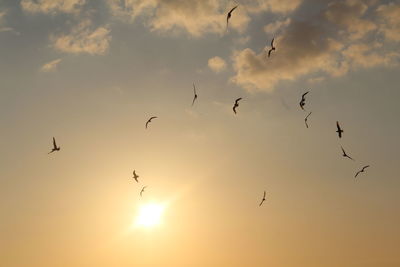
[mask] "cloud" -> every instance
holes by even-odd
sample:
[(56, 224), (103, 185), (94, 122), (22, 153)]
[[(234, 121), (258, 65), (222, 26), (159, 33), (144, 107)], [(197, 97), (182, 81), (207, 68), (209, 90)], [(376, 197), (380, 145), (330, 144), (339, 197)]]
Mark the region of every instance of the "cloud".
[(274, 34), (280, 31), (286, 27), (290, 24), (291, 20), (292, 19), (288, 18), (285, 20), (279, 20), (275, 22), (268, 24), (264, 27), (264, 31), (269, 34)]
[(58, 65), (62, 60), (63, 59), (58, 59), (51, 61), (43, 65), (40, 70), (43, 72), (52, 72), (56, 70)]
[[(347, 0), (343, 1), (334, 1), (329, 4), (315, 16), (309, 16), (304, 19), (292, 18), (286, 23), (279, 22), (266, 27), (267, 32), (272, 32), (284, 24), (284, 28), (275, 39), (276, 52), (267, 60), (264, 50), (258, 53), (249, 48), (233, 52), (232, 56), (233, 66), (236, 73), (230, 80), (248, 90), (272, 91), (281, 81), (294, 81), (307, 75), (316, 75), (322, 78), (340, 76), (352, 71), (364, 68), (371, 68), (379, 66), (394, 66), (399, 63), (400, 55), (396, 50), (387, 46), (385, 42), (379, 41), (371, 42), (371, 40), (379, 40), (378, 35), (381, 29), (387, 29), (397, 22), (397, 16), (387, 16), (387, 20), (396, 20), (378, 27), (376, 15), (364, 16), (370, 11), (363, 0)], [(387, 12), (386, 7), (380, 6), (377, 12)], [(374, 5), (369, 5), (369, 9), (374, 9)], [(396, 39), (392, 35), (390, 39)]]
[(7, 11), (0, 11), (0, 32), (13, 32), (18, 34), (19, 33), (15, 32), (13, 28), (9, 27), (6, 26), (6, 22), (5, 18), (7, 15)]
[(215, 72), (218, 73), (226, 69), (226, 62), (221, 58), (217, 56), (216, 57), (210, 58), (208, 61), (208, 67)]
[(376, 11), (382, 22), (381, 23), (381, 27), (380, 31), (384, 33), (385, 36), (388, 40), (393, 41), (399, 42), (400, 40), (400, 3), (394, 4), (396, 3), (389, 3), (391, 4), (381, 5), (379, 6)]
[[(226, 18), (227, 12), (235, 5), (231, 2), (223, 0), (171, 0), (167, 1), (163, 0), (106, 0), (114, 16), (132, 22), (138, 17), (144, 18), (146, 24), (152, 31), (167, 32), (184, 32), (195, 37), (200, 37), (207, 33), (222, 34), (226, 34)], [(302, 0), (247, 0), (240, 4), (233, 14), (229, 22), (229, 29), (241, 32), (245, 30), (250, 20), (251, 14), (269, 11), (287, 13), (294, 10)]]
[(86, 2), (86, 0), (21, 0), (21, 6), (24, 11), (31, 13), (55, 13), (59, 12), (66, 13), (74, 13), (79, 12), (82, 7)]
[(63, 34), (56, 36), (54, 35), (50, 37), (53, 47), (60, 52), (76, 54), (85, 53), (92, 55), (103, 55), (107, 53), (109, 48), (109, 44), (111, 40), (110, 30), (108, 26), (100, 27), (92, 30), (92, 24), (90, 20), (84, 20), (72, 29), (69, 34)]
[(329, 21), (335, 24), (341, 28), (347, 33), (348, 33), (350, 38), (355, 39), (359, 39), (365, 36), (369, 32), (376, 29), (377, 27), (374, 22), (367, 19), (362, 18), (365, 14), (368, 8), (367, 4), (362, 1), (356, 0), (349, 0), (345, 1), (337, 1), (331, 2), (328, 6), (328, 8), (324, 14)]

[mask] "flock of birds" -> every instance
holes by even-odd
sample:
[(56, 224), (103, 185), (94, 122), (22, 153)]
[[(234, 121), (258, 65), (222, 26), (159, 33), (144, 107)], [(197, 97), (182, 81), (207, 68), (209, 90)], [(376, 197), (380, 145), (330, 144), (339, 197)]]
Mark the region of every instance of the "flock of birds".
[[(300, 108), (304, 111), (306, 111), (305, 107), (306, 103), (306, 95), (310, 92), (308, 91), (301, 95), (301, 99), (299, 103)], [(243, 99), (240, 97), (235, 100), (232, 109), (235, 115), (237, 113), (237, 109), (239, 106), (239, 102)], [(237, 5), (228, 12), (226, 22), (226, 29), (228, 30), (229, 19), (230, 20), (232, 16), (232, 12), (239, 6)], [(60, 151), (60, 146), (58, 146), (54, 137), (53, 138), (53, 147), (48, 154), (55, 152)], [(191, 106), (193, 106), (197, 100), (198, 96), (195, 84), (193, 82), (193, 94), (194, 94)], [(336, 123), (337, 133), (339, 138), (342, 138), (344, 132), (340, 125), (338, 121)], [(274, 37), (270, 44), (270, 48), (267, 52), (267, 56), (270, 57), (272, 52), (276, 50), (276, 48), (274, 45)], [(365, 172), (366, 169), (370, 167), (370, 164), (362, 167), (359, 171), (357, 171), (354, 177), (356, 178), (359, 174)], [(341, 145), (342, 156), (351, 160), (356, 161), (352, 157), (348, 155)], [(147, 129), (152, 120), (159, 117), (153, 116), (146, 121), (145, 125), (145, 129)], [(313, 112), (309, 112), (307, 116), (306, 116), (304, 120), (306, 128), (309, 128), (308, 119)], [(139, 184), (139, 176), (134, 169), (132, 178)], [(258, 206), (261, 206), (266, 199), (266, 191), (264, 190), (262, 199)], [(148, 186), (143, 186), (139, 194), (141, 198), (147, 187)]]

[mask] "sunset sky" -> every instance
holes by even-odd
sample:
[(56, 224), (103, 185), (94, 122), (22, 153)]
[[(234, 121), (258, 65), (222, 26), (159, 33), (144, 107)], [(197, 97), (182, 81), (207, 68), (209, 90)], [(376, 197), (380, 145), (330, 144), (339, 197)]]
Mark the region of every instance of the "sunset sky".
[[(139, 266), (192, 267), (270, 266), (277, 267), (400, 267), (400, 118), (400, 1), (396, 0), (33, 0), (0, 0), (0, 266), (11, 267), (97, 266), (112, 267)], [(142, 223), (140, 213), (144, 207), (163, 210), (154, 224)], [(62, 150), (50, 154), (53, 135)], [(307, 90), (305, 111), (300, 109), (299, 100)], [(339, 139), (336, 132), (336, 120), (344, 130), (343, 138)], [(273, 37), (276, 48), (268, 59), (266, 55)], [(231, 108), (238, 97), (243, 97), (235, 115)], [(196, 86), (198, 98), (192, 108), (193, 82)], [(238, 4), (234, 11), (226, 29), (226, 14)], [(355, 179), (354, 174), (365, 165), (371, 165)], [(354, 160), (342, 157), (341, 145)], [(145, 122), (152, 116), (158, 116), (145, 130)], [(139, 174), (139, 184), (132, 179), (133, 169)], [(309, 128), (305, 127), (304, 118), (310, 111)], [(266, 201), (259, 206), (265, 189)], [(141, 198), (138, 193), (147, 186)]]

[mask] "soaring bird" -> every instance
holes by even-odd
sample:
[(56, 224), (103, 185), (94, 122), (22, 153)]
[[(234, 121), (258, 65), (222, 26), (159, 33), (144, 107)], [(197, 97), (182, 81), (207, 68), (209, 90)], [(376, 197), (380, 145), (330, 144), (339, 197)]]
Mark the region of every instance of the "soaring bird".
[(243, 98), (238, 98), (237, 100), (236, 98), (233, 108), (234, 113), (236, 114), (236, 109), (239, 105), (239, 103), (238, 102)]
[(307, 121), (308, 121), (308, 117), (313, 113), (311, 112), (305, 117), (304, 121), (305, 119), (305, 124), (308, 129), (309, 127)]
[(371, 166), (369, 165), (365, 165), (367, 166), (364, 166), (361, 170), (356, 173), (355, 178), (361, 173), (364, 172), (365, 169)]
[(149, 119), (148, 120), (146, 123), (145, 127), (147, 130), (148, 124), (154, 119), (158, 117), (154, 116)]
[(144, 186), (141, 190), (140, 193), (140, 197), (142, 197), (142, 193), (146, 190), (144, 189), (148, 186)]
[(58, 146), (57, 146), (55, 138), (53, 136), (53, 148), (52, 149), (48, 154), (52, 153), (56, 151), (60, 151), (60, 147)]
[(198, 96), (196, 90), (195, 84), (193, 82), (194, 96), (192, 103), (192, 107), (193, 106)]
[(231, 9), (228, 13), (227, 15), (227, 19), (226, 22), (227, 20), (226, 30), (228, 30), (228, 25), (230, 17), (231, 19), (232, 12), (239, 6), (237, 5)]
[(136, 174), (135, 169), (133, 172), (133, 178), (137, 183), (138, 181), (139, 175)]
[(354, 159), (347, 154), (342, 146), (341, 147), (343, 155), (341, 156), (346, 157), (354, 161)]
[(301, 100), (299, 104), (301, 108), (301, 109), (306, 110), (304, 109), (305, 103), (305, 99), (306, 101), (305, 96), (310, 92), (308, 91), (306, 92), (305, 92), (302, 96)]
[(271, 47), (268, 52), (268, 57), (270, 57), (272, 51), (274, 51), (276, 49), (273, 44), (274, 42), (274, 37), (271, 42)]
[(336, 123), (337, 127), (337, 131), (336, 131), (338, 134), (339, 138), (343, 137), (342, 136), (343, 131), (344, 132), (340, 127), (338, 120)]
[(266, 199), (265, 196), (266, 198), (266, 191), (264, 191), (263, 197), (259, 205), (260, 207)]

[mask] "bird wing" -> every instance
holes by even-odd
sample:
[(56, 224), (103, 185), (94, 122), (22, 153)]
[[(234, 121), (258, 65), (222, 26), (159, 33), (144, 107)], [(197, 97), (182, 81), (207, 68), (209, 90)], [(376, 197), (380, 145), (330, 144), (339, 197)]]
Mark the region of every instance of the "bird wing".
[(56, 148), (57, 148), (57, 146), (55, 138), (53, 136), (53, 147)]
[(358, 171), (355, 176), (355, 178), (358, 176), (361, 171)]
[(236, 115), (236, 109), (237, 105), (236, 104), (233, 106), (233, 110)]
[(302, 95), (302, 97), (304, 100), (304, 97), (310, 92), (308, 91), (306, 92)]
[(337, 128), (340, 132), (341, 129), (338, 121), (336, 122)]
[(268, 52), (268, 56), (269, 58), (272, 51), (272, 49), (271, 48)]
[(238, 5), (234, 7), (227, 13), (230, 14), (238, 7)]
[(371, 166), (369, 165), (365, 166), (364, 165), (363, 170), (364, 170), (369, 167)]
[(274, 37), (271, 42), (271, 47), (273, 47), (274, 39)]
[(193, 85), (194, 93), (196, 96), (196, 88), (194, 82)]
[(263, 198), (264, 200), (266, 196), (266, 191), (264, 191)]
[(235, 100), (235, 104), (238, 105), (238, 102), (243, 98), (239, 98)]
[(347, 155), (345, 151), (341, 145), (341, 147), (342, 151), (344, 155)]

